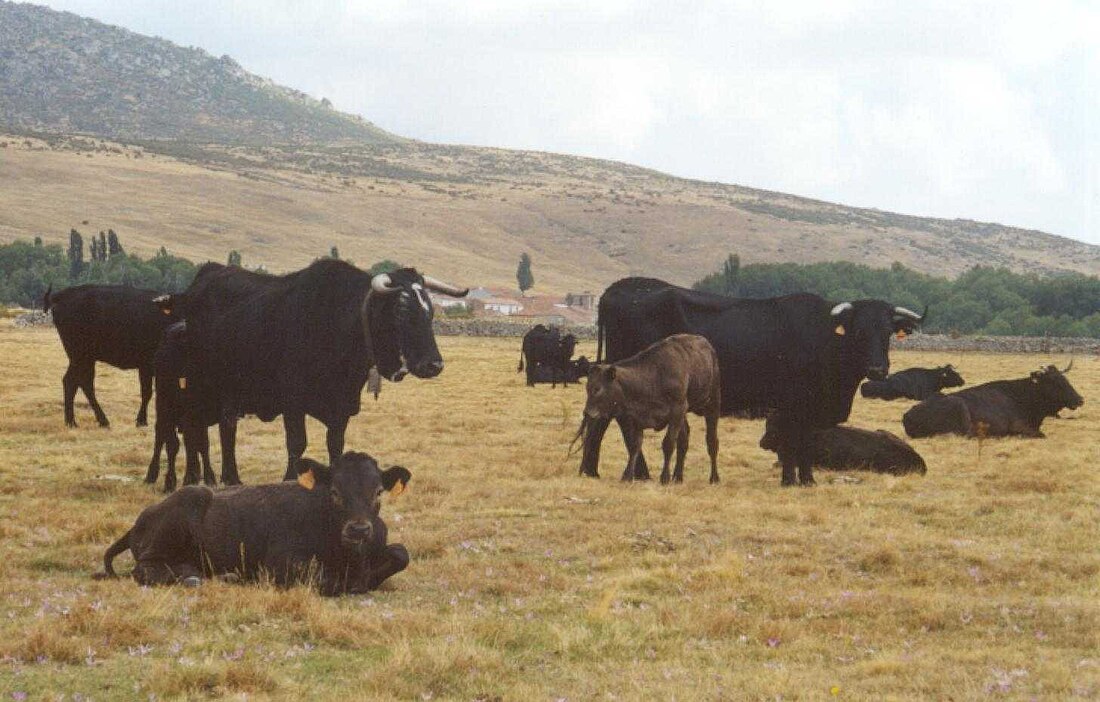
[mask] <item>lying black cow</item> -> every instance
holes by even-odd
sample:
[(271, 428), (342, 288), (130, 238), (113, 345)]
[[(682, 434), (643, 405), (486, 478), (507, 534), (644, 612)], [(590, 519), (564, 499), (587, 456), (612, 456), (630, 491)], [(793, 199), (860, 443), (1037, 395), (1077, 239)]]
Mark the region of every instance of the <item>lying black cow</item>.
[(128, 549), (137, 561), (132, 576), (141, 585), (197, 584), (203, 576), (234, 576), (248, 581), (268, 577), (279, 587), (314, 582), (323, 595), (367, 592), (378, 587), (385, 579), (405, 569), (409, 561), (408, 551), (400, 544), (387, 545), (387, 527), (379, 516), (382, 494), (400, 485), (400, 492), (412, 476), (406, 468), (395, 466), (381, 472), (375, 460), (367, 454), (348, 452), (332, 470), (310, 459), (298, 460), (299, 481), (230, 488), (216, 492), (204, 486), (188, 486), (140, 513), (133, 527), (107, 550), (104, 556), (105, 577), (116, 577), (112, 559)]
[(156, 412), (154, 448), (145, 481), (153, 485), (158, 479), (162, 449), (166, 451), (167, 466), (164, 484), (165, 493), (175, 490), (177, 483), (175, 463), (180, 444), (176, 430), (183, 430), (187, 467), (184, 484), (198, 483), (200, 458), (204, 483), (214, 485), (216, 481), (210, 462), (207, 427), (218, 423), (219, 417), (217, 406), (207, 402), (205, 407), (187, 389), (188, 365), (188, 342), (186, 322), (176, 322), (165, 331), (163, 340), (154, 357), (156, 396)]
[[(876, 472), (896, 474), (916, 473), (925, 474), (927, 469), (924, 460), (912, 447), (895, 435), (884, 430), (873, 431), (844, 426), (836, 426), (813, 432), (811, 439), (811, 462), (816, 467), (835, 470), (868, 470)], [(776, 447), (775, 437), (770, 424), (759, 444), (761, 448), (774, 451)]]
[(1072, 362), (1063, 372), (1052, 365), (1031, 373), (1026, 379), (995, 381), (947, 395), (936, 395), (912, 407), (902, 418), (907, 435), (916, 438), (948, 433), (954, 433), (972, 437), (993, 437), (1013, 435), (1042, 438), (1040, 427), (1046, 417), (1055, 416), (1062, 408), (1077, 409), (1084, 401), (1064, 375), (1072, 366)]
[[(564, 377), (567, 381), (576, 383), (587, 376), (592, 364), (584, 355), (575, 360), (569, 361)], [(541, 383), (550, 383), (554, 384), (561, 379), (559, 372), (548, 367), (539, 365), (532, 371), (529, 367), (528, 372), (529, 385)], [(533, 376), (533, 382), (529, 381)]]
[(100, 361), (121, 369), (137, 369), (139, 373), (141, 403), (136, 419), (137, 426), (147, 425), (147, 408), (153, 392), (154, 357), (164, 330), (176, 317), (164, 314), (153, 301), (159, 292), (118, 285), (81, 285), (67, 288), (55, 294), (49, 288), (44, 297), (44, 311), (52, 312), (53, 321), (69, 360), (63, 379), (65, 423), (75, 428), (74, 399), (78, 387), (83, 391), (100, 426), (109, 426), (109, 421), (96, 398), (94, 384), (96, 362)]
[(559, 381), (567, 386), (570, 379), (577, 381), (572, 376), (570, 365), (576, 345), (576, 337), (571, 334), (562, 335), (557, 327), (538, 324), (524, 335), (517, 372), (523, 372), (525, 356), (527, 364), (527, 386), (534, 386), (536, 382), (547, 382), (539, 379), (548, 375), (553, 388)]
[(912, 368), (889, 375), (885, 380), (878, 381), (868, 380), (861, 385), (861, 393), (863, 397), (876, 399), (891, 400), (902, 398), (917, 400), (923, 400), (947, 388), (963, 386), (965, 382), (951, 364), (936, 368)]

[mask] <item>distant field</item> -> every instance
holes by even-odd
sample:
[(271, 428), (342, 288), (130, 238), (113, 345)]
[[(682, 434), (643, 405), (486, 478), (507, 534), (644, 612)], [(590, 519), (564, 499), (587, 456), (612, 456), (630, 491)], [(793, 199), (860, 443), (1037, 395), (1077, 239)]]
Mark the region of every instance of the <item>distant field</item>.
[[(382, 508), (393, 538), (408, 545), (413, 564), (372, 596), (325, 600), (306, 590), (206, 584), (196, 589), (141, 589), (131, 581), (93, 582), (103, 551), (158, 494), (142, 484), (153, 432), (131, 426), (138, 400), (136, 375), (99, 366), (98, 395), (114, 427), (98, 430), (87, 404), (77, 403), (78, 430), (63, 427), (60, 390), (65, 358), (53, 329), (19, 330), (0, 320), (0, 476), (0, 691), (5, 699), (47, 698), (114, 700), (216, 697), (346, 699), (484, 700), (973, 699), (1096, 699), (1100, 692), (1100, 483), (1095, 476), (1100, 460), (1100, 360), (1079, 356), (1069, 377), (1087, 401), (1082, 409), (1045, 423), (1046, 440), (972, 441), (950, 437), (913, 442), (930, 467), (924, 478), (819, 471), (816, 489), (780, 489), (773, 454), (757, 449), (762, 422), (723, 420), (719, 487), (708, 486), (701, 423), (696, 417), (684, 486), (621, 485), (622, 442), (607, 442), (599, 481), (580, 479), (566, 449), (583, 405), (583, 387), (527, 389), (515, 371), (518, 340), (439, 338), (448, 369), (437, 380), (388, 384), (350, 425), (347, 446), (411, 468), (410, 490)], [(1061, 357), (906, 352), (893, 354), (896, 368), (954, 362), (970, 383), (1020, 375)], [(239, 455), (243, 480), (253, 483), (280, 479), (285, 463), (281, 424), (247, 420), (241, 425)], [(858, 400), (851, 423), (899, 432), (904, 404)], [(321, 427), (311, 422), (309, 456), (324, 457)], [(650, 437), (648, 454), (658, 456), (656, 437)]]

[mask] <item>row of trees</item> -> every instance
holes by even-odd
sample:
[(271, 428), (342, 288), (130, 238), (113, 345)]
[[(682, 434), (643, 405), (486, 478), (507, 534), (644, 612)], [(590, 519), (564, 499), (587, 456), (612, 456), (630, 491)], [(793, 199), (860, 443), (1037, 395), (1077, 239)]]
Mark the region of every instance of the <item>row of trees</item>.
[(1015, 273), (1006, 269), (977, 266), (954, 279), (921, 274), (898, 263), (883, 269), (845, 262), (806, 264), (754, 264), (742, 266), (734, 253), (724, 262), (722, 270), (704, 278), (693, 285), (696, 289), (745, 298), (766, 298), (803, 291), (813, 292), (831, 300), (879, 298), (919, 311), (927, 304), (931, 309), (924, 330), (936, 333), (1041, 336), (1100, 337), (1100, 278), (1078, 274), (1047, 276)]
[[(18, 241), (0, 246), (0, 304), (12, 304), (30, 308), (40, 308), (46, 290), (51, 284), (55, 291), (77, 284), (118, 284), (151, 289), (163, 292), (179, 292), (189, 285), (197, 270), (197, 265), (187, 259), (172, 255), (163, 247), (151, 258), (145, 259), (125, 252), (118, 235), (112, 229), (89, 237), (89, 246), (85, 248), (85, 237), (74, 228), (70, 233), (68, 249), (55, 244), (45, 245), (39, 236), (31, 242)], [(399, 263), (385, 258), (369, 268), (371, 275), (401, 268)], [(243, 266), (242, 255), (234, 249), (227, 257), (227, 265)], [(337, 248), (333, 245), (326, 258), (341, 258)]]

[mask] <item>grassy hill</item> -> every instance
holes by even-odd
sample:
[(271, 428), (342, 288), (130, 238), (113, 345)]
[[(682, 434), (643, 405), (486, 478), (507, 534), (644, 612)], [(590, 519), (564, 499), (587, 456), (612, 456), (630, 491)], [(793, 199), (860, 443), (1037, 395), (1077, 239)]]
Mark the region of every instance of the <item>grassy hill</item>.
[(340, 113), (301, 93), (248, 73), (228, 57), (220, 58), (66, 13), (0, 0), (0, 225), (0, 241), (37, 236), (63, 243), (70, 227), (95, 231), (111, 226), (122, 235), (128, 250), (149, 255), (162, 245), (190, 258), (221, 260), (234, 248), (250, 263), (278, 270), (296, 269), (337, 244), (343, 255), (364, 264), (384, 258), (413, 263), (438, 275), (479, 284), (511, 285), (520, 252), (532, 253), (537, 290), (596, 289), (626, 274), (650, 274), (687, 284), (716, 269), (731, 251), (745, 262), (850, 260), (885, 267), (896, 261), (923, 272), (957, 274), (976, 264), (1005, 266), (1017, 271), (1100, 273), (1100, 247), (1036, 231), (970, 221), (924, 218), (851, 207), (739, 186), (687, 180), (621, 163), (566, 155), (420, 143), (390, 135), (358, 117)]
[(0, 124), (23, 129), (74, 132), (132, 138), (258, 143), (351, 140), (368, 143), (397, 141), (396, 137), (357, 117), (334, 111), (328, 104), (244, 71), (230, 56), (215, 57), (198, 48), (184, 48), (162, 39), (149, 37), (72, 14), (38, 6), (0, 1)]

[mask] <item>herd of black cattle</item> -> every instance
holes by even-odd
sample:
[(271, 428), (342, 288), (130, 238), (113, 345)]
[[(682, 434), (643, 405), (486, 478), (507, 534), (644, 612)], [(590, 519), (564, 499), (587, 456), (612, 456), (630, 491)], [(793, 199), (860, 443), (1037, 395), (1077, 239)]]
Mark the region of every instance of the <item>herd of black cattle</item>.
[[(105, 552), (105, 576), (114, 576), (113, 558), (129, 549), (136, 561), (133, 577), (143, 584), (198, 583), (202, 577), (267, 578), (282, 585), (309, 580), (327, 594), (368, 591), (409, 564), (404, 546), (387, 543), (386, 527), (379, 515), (382, 493), (402, 491), (412, 475), (400, 465), (383, 470), (370, 455), (344, 451), (344, 433), (368, 383), (377, 396), (380, 379), (433, 378), (444, 369), (432, 329), (433, 308), (429, 290), (461, 297), (467, 292), (407, 269), (373, 276), (340, 260), (323, 260), (281, 277), (210, 263), (201, 268), (187, 291), (172, 295), (120, 286), (78, 286), (44, 296), (70, 363), (63, 379), (65, 423), (75, 427), (74, 396), (81, 389), (101, 426), (109, 424), (93, 390), (96, 361), (139, 372), (142, 400), (136, 423), (145, 425), (155, 378), (156, 416), (154, 449), (145, 481), (157, 482), (163, 450), (167, 456), (164, 488), (176, 490), (175, 463), (182, 433), (186, 460), (184, 488), (140, 513), (134, 526)], [(686, 289), (656, 279), (632, 277), (613, 283), (599, 300), (596, 362), (572, 359), (577, 339), (540, 325), (523, 337), (519, 371), (526, 360), (527, 383), (586, 381), (587, 400), (575, 441), (582, 440), (581, 474), (598, 478), (599, 448), (612, 419), (618, 422), (629, 453), (623, 480), (649, 479), (641, 441), (643, 429), (666, 429), (662, 482), (681, 481), (689, 434), (686, 413), (705, 416), (712, 482), (717, 482), (718, 417), (767, 418), (761, 446), (778, 454), (782, 485), (813, 485), (813, 467), (866, 467), (893, 472), (925, 471), (925, 463), (909, 445), (891, 433), (837, 426), (848, 419), (857, 388), (868, 398), (919, 400), (902, 418), (906, 433), (915, 438), (944, 433), (983, 437), (1014, 435), (1040, 437), (1043, 419), (1084, 403), (1062, 372), (1050, 365), (1018, 380), (1002, 380), (947, 394), (941, 391), (964, 384), (952, 366), (889, 373), (890, 340), (913, 332), (926, 316), (877, 299), (832, 303), (810, 293), (760, 300), (730, 298)], [(241, 486), (235, 455), (237, 421), (247, 414), (268, 422), (282, 415), (287, 449), (285, 481), (273, 485)], [(306, 414), (325, 424), (329, 466), (306, 459)], [(208, 429), (218, 425), (224, 490), (210, 490), (216, 481), (209, 457)]]

